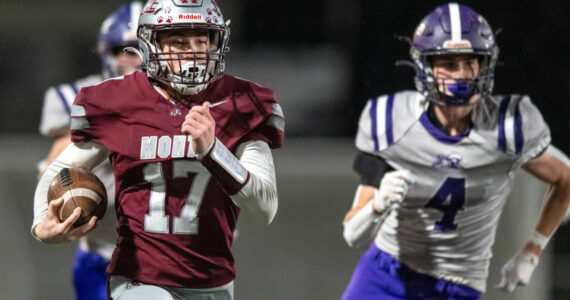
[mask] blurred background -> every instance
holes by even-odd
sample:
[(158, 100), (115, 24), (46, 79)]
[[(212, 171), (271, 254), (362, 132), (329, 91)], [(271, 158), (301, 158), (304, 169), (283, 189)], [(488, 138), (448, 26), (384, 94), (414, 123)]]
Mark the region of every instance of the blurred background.
[[(363, 250), (348, 249), (342, 238), (342, 219), (351, 204), (358, 178), (351, 170), (354, 153), (353, 140), (359, 114), (368, 98), (405, 89), (413, 89), (413, 70), (393, 65), (396, 60), (408, 58), (408, 45), (395, 39), (396, 34), (411, 36), (420, 19), (444, 1), (422, 1), (322, 0), (306, 1), (218, 0), (224, 16), (231, 21), (230, 53), (227, 58), (227, 72), (273, 89), (280, 100), (286, 116), (286, 146), (274, 152), (281, 206), (273, 225), (265, 226), (251, 222), (246, 213), (239, 219), (240, 234), (234, 246), (238, 276), (236, 283), (236, 299), (339, 299)], [(44, 92), (49, 86), (72, 81), (100, 71), (100, 63), (95, 48), (99, 28), (105, 17), (127, 1), (73, 1), (5, 0), (0, 5), (0, 79), (2, 90), (0, 102), (0, 289), (3, 299), (73, 299), (70, 280), (71, 262), (76, 246), (72, 244), (48, 246), (35, 241), (29, 233), (33, 212), (32, 203), (36, 180), (36, 163), (47, 154), (52, 141), (39, 136), (38, 129)], [(551, 127), (554, 145), (570, 154), (570, 124), (567, 120), (567, 99), (570, 94), (570, 61), (567, 54), (570, 43), (570, 7), (564, 0), (536, 1), (462, 1), (484, 16), (495, 30), (502, 28), (498, 40), (502, 65), (496, 69), (496, 93), (529, 94)], [(570, 226), (562, 226), (553, 240), (530, 285), (509, 296), (491, 288), (499, 279), (500, 266), (521, 246), (535, 222), (540, 207), (541, 189), (522, 173), (520, 188), (506, 207), (497, 236), (489, 281), (489, 291), (482, 299), (570, 299)]]

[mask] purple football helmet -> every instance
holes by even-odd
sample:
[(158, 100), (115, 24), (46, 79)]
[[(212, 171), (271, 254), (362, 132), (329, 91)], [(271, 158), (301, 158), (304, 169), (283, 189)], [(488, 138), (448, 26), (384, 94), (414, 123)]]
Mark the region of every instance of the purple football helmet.
[[(474, 94), (479, 94), (479, 99), (483, 99), (489, 96), (492, 92), (494, 80), (494, 70), (498, 57), (499, 49), (495, 41), (495, 37), (490, 26), (484, 18), (469, 7), (455, 3), (450, 3), (438, 7), (424, 18), (416, 28), (411, 44), (410, 53), (416, 73), (415, 81), (417, 89), (429, 100), (439, 105), (456, 106), (468, 105), (471, 98)], [(479, 74), (474, 78), (454, 78), (455, 83), (447, 85), (447, 90), (451, 95), (439, 91), (437, 82), (442, 82), (444, 78), (436, 78), (433, 74), (431, 59), (432, 55), (471, 54), (479, 56)]]
[(102, 72), (104, 78), (115, 77), (120, 75), (117, 66), (116, 55), (126, 47), (137, 47), (138, 43), (137, 32), (138, 19), (142, 11), (143, 4), (140, 2), (133, 2), (122, 6), (106, 18), (101, 27), (97, 47), (97, 51), (100, 57), (102, 64)]

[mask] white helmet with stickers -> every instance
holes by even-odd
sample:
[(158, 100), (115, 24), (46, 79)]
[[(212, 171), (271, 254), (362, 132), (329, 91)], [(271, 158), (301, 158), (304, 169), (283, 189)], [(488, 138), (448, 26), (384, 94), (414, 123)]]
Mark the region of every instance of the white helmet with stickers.
[[(214, 0), (149, 0), (145, 5), (139, 19), (138, 33), (139, 47), (142, 53), (144, 67), (148, 76), (172, 87), (179, 93), (185, 95), (196, 94), (205, 88), (207, 84), (222, 77), (225, 67), (225, 55), (230, 49), (227, 47), (230, 33), (229, 22), (225, 22), (220, 9)], [(207, 31), (211, 45), (208, 52), (195, 52), (191, 51), (170, 53), (162, 53), (158, 38), (158, 34), (162, 32), (183, 30), (196, 30)], [(171, 68), (169, 63), (178, 64), (181, 72), (175, 73)]]

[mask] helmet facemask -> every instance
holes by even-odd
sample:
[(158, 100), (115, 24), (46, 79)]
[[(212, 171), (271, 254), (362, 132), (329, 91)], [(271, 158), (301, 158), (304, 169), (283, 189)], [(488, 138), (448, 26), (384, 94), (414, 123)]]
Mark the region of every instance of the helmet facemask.
[[(453, 55), (464, 54), (459, 52), (442, 52), (438, 54), (422, 54), (412, 46), (411, 53), (416, 73), (415, 80), (416, 87), (427, 99), (439, 105), (450, 106), (462, 106), (471, 105), (478, 101), (491, 95), (494, 83), (494, 70), (498, 55), (498, 48), (495, 48), (489, 56), (487, 53), (481, 54), (469, 53), (477, 56), (479, 65), (479, 69), (474, 78), (459, 78), (437, 77), (433, 74), (432, 58), (437, 55)], [(473, 99), (474, 95), (478, 96), (474, 102)]]

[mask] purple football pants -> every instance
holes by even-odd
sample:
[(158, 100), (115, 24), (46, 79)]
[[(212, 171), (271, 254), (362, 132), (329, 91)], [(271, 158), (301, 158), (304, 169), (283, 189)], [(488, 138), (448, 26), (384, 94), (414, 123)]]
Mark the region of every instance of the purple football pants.
[(109, 262), (103, 257), (95, 253), (85, 252), (78, 247), (73, 266), (73, 280), (76, 296), (76, 300), (107, 300), (107, 279), (106, 268)]
[(371, 246), (362, 257), (342, 297), (343, 300), (363, 300), (372, 299), (391, 300), (414, 299), (430, 299), (434, 300), (438, 299), (478, 299), (482, 296), (480, 292), (468, 286), (457, 284), (441, 279), (419, 273), (412, 270), (388, 254), (378, 249), (373, 242)]

